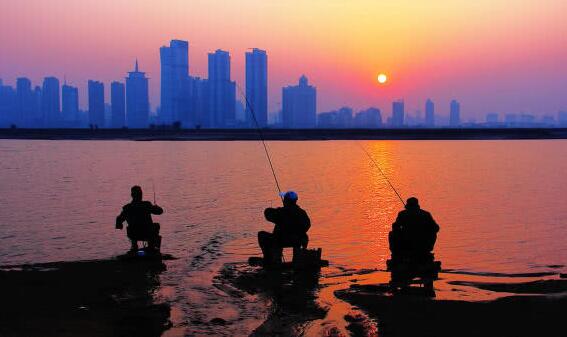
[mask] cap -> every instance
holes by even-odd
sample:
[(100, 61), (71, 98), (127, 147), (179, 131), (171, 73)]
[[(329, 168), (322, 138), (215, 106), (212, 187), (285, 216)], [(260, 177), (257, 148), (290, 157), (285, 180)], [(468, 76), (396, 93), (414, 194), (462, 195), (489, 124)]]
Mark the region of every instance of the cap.
[(298, 195), (296, 192), (292, 191), (286, 191), (288, 192), (284, 192), (280, 193), (280, 196), (285, 199), (287, 199), (293, 201), (297, 201), (298, 199)]

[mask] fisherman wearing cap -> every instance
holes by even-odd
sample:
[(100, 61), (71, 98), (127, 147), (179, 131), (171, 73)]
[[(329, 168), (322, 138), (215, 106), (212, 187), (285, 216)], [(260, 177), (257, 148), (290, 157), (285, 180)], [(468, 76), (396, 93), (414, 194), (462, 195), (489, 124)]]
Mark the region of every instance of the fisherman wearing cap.
[(405, 209), (400, 212), (392, 226), (392, 230), (389, 234), (389, 243), (393, 261), (399, 258), (426, 259), (430, 257), (436, 241), (439, 227), (429, 212), (421, 209), (417, 198), (413, 197), (407, 199)]
[(261, 231), (258, 234), (258, 241), (263, 253), (265, 264), (274, 264), (281, 263), (282, 255), (282, 251), (284, 247), (293, 247), (295, 259), (298, 250), (307, 248), (308, 242), (307, 232), (311, 225), (310, 220), (307, 214), (302, 208), (297, 205), (298, 195), (293, 191), (289, 191), (281, 194), (283, 201), (283, 207), (275, 208), (267, 208), (264, 212), (265, 218), (276, 225), (272, 233)]

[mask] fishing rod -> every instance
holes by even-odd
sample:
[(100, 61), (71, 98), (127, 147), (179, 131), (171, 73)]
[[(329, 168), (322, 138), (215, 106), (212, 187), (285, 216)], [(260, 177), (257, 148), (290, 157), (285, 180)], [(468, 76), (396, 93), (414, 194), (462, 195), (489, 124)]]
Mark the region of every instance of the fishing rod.
[(254, 111), (247, 97), (238, 83), (234, 82), (240, 94), (245, 100), (246, 105), (250, 112), (254, 122), (264, 149), (265, 154), (267, 159), (278, 191), (278, 194), (283, 201), (282, 193), (278, 179), (272, 162), (270, 154), (265, 141), (264, 135), (257, 119)]
[(376, 167), (389, 185), (395, 193), (401, 202), (404, 206), (405, 207), (406, 205), (403, 199), (396, 189), (387, 177), (380, 167), (377, 162), (366, 149), (364, 146), (357, 142), (356, 143), (368, 157)]

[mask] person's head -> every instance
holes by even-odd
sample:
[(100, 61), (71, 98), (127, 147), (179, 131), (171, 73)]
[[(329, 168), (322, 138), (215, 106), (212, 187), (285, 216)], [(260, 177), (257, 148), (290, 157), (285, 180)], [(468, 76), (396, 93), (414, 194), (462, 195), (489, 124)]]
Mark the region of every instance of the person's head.
[(407, 199), (405, 208), (408, 210), (415, 210), (420, 209), (420, 207), (418, 199), (414, 197), (411, 197)]
[(142, 190), (140, 186), (136, 185), (131, 188), (131, 195), (133, 200), (136, 201), (142, 201), (142, 197), (143, 195)]
[(292, 191), (289, 191), (281, 193), (281, 195), (283, 198), (284, 207), (285, 206), (294, 205), (296, 204), (298, 199), (298, 195), (296, 192)]

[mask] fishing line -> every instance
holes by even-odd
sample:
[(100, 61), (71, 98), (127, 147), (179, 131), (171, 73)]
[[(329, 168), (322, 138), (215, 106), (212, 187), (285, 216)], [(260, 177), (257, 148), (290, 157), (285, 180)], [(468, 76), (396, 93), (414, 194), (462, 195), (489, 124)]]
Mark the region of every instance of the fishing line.
[(254, 111), (247, 97), (244, 93), (242, 89), (238, 84), (239, 83), (234, 82), (241, 96), (245, 99), (246, 105), (250, 112), (254, 122), (264, 149), (270, 168), (272, 172), (275, 183), (278, 191), (278, 195), (283, 199), (281, 196), (282, 191), (281, 190), (277, 176), (270, 156), (269, 151), (266, 145), (263, 133), (261, 128), (258, 122)]
[(395, 193), (401, 202), (404, 206), (405, 207), (406, 205), (403, 199), (396, 189), (387, 177), (380, 167), (377, 162), (366, 149), (364, 146), (357, 142), (355, 142), (362, 150), (368, 157), (376, 167), (389, 185)]

